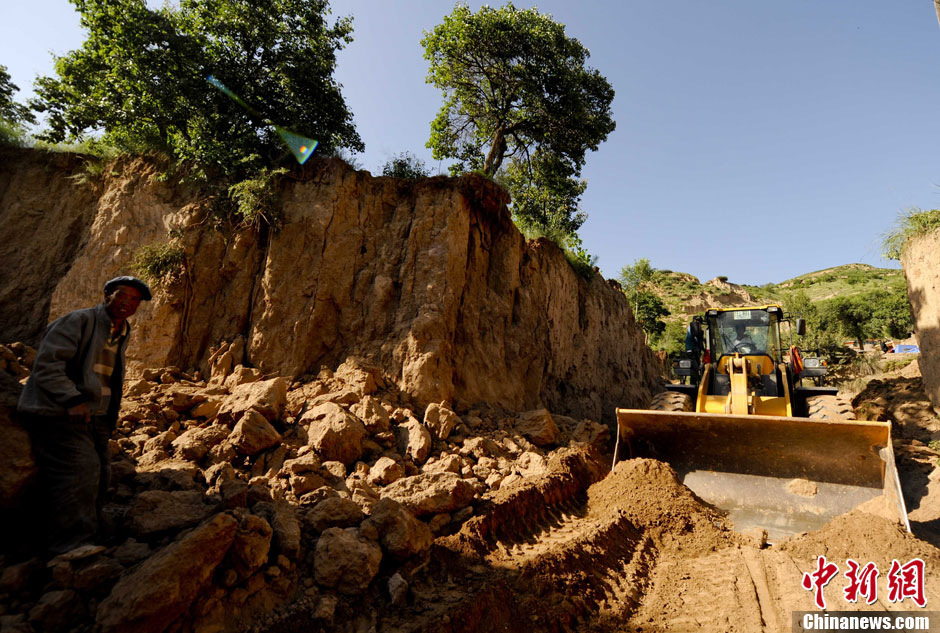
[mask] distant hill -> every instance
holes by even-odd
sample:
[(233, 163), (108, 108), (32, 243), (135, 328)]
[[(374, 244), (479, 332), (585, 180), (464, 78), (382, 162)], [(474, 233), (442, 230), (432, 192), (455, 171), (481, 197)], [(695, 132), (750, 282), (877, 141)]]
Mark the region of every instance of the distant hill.
[(655, 347), (673, 348), (682, 337), (691, 315), (703, 313), (709, 307), (727, 307), (741, 305), (764, 305), (770, 303), (786, 304), (800, 291), (804, 291), (811, 304), (823, 304), (836, 297), (850, 297), (878, 290), (889, 291), (904, 289), (906, 284), (903, 270), (879, 268), (868, 265), (854, 263), (808, 273), (776, 284), (770, 283), (759, 286), (735, 284), (724, 276), (702, 283), (695, 275), (667, 270), (657, 270), (644, 288), (654, 293), (663, 301), (670, 313), (664, 320), (668, 326), (665, 335), (654, 343)]
[(840, 296), (852, 296), (876, 290), (891, 290), (905, 287), (904, 270), (879, 268), (864, 264), (854, 263), (804, 274), (777, 284), (771, 283), (758, 286), (736, 284), (724, 277), (719, 277), (704, 283), (691, 274), (658, 269), (647, 288), (659, 296), (673, 315), (690, 315), (700, 313), (709, 307), (717, 306), (748, 305), (785, 302), (786, 298), (801, 290), (805, 291), (810, 301), (816, 302)]

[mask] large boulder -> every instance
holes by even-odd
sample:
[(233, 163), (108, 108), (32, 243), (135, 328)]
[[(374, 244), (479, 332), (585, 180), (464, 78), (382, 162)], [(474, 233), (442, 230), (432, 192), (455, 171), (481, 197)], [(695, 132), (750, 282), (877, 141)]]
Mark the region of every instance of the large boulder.
[(366, 429), (362, 422), (339, 405), (332, 402), (326, 402), (307, 411), (301, 418), (301, 424), (308, 424), (308, 442), (325, 461), (338, 461), (348, 466), (358, 460), (362, 454), (362, 442), (366, 435)]
[(109, 595), (98, 607), (96, 621), (101, 633), (161, 633), (178, 617), (185, 612), (209, 581), (214, 571), (225, 556), (234, 539), (238, 521), (229, 514), (219, 514), (149, 558), (135, 570), (119, 580)]
[(372, 506), (372, 512), (368, 521), (376, 526), (382, 546), (388, 553), (397, 558), (404, 559), (427, 551), (430, 547), (433, 540), (432, 532), (428, 525), (419, 520), (404, 506), (393, 499), (382, 498)]
[(938, 283), (938, 270), (940, 270), (940, 230), (936, 230), (911, 238), (905, 245), (901, 254), (901, 259), (907, 284), (907, 293), (913, 318), (913, 325), (920, 351), (918, 361), (923, 379), (924, 389), (935, 411), (940, 412), (940, 329), (937, 316), (940, 311), (940, 283)]
[(441, 473), (425, 473), (401, 479), (383, 488), (383, 496), (398, 501), (417, 516), (423, 516), (431, 514), (449, 513), (467, 506), (475, 496), (475, 489), (470, 482), (453, 473), (445, 472)]
[(351, 595), (362, 593), (378, 572), (382, 557), (381, 547), (374, 541), (363, 537), (356, 528), (344, 528), (333, 527), (325, 530), (318, 539), (315, 551), (314, 566), (315, 579), (320, 585), (335, 589), (341, 593)]

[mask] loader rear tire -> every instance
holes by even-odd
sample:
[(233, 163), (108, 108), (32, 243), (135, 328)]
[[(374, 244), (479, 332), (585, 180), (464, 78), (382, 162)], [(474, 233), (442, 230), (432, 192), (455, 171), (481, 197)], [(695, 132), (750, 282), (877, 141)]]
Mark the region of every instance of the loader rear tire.
[(822, 420), (855, 420), (856, 418), (854, 411), (851, 404), (846, 398), (839, 396), (826, 395), (807, 397), (807, 404), (808, 418)]
[(651, 410), (677, 412), (691, 412), (693, 409), (692, 399), (687, 394), (671, 391), (666, 391), (655, 395), (647, 409)]

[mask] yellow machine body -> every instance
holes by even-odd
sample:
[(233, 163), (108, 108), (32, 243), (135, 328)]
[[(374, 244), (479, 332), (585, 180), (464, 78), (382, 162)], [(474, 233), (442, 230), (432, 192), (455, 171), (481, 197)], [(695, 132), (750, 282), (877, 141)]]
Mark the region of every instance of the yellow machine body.
[[(806, 396), (831, 390), (801, 387), (775, 332), (766, 337), (767, 346), (776, 348), (749, 353), (724, 353), (705, 367), (697, 390), (683, 389), (692, 399), (690, 412), (641, 409), (617, 409), (618, 443), (625, 445), (632, 456), (649, 456), (669, 463), (684, 484), (706, 502), (726, 511), (737, 530), (757, 527), (766, 530), (771, 539), (819, 528), (833, 518), (863, 504), (883, 515), (892, 516), (909, 528), (893, 454), (890, 422), (872, 422), (849, 419), (810, 419), (805, 413)], [(778, 328), (783, 314), (778, 308), (767, 318), (757, 314), (757, 324)], [(752, 315), (766, 307), (711, 310), (706, 315), (742, 311)], [(720, 332), (711, 332), (711, 351), (721, 347)], [(709, 319), (709, 328), (715, 327), (715, 320)]]

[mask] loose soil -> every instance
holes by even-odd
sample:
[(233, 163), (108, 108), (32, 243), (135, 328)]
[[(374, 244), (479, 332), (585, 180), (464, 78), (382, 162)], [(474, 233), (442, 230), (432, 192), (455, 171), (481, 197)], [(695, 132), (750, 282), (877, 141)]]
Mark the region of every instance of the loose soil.
[[(934, 490), (918, 481), (936, 482), (936, 454), (911, 435), (933, 433), (935, 418), (916, 379), (889, 375), (857, 397), (857, 403), (885, 400), (899, 417), (896, 445), (915, 535), (878, 514), (877, 503), (838, 517), (819, 530), (767, 546), (761, 534), (738, 534), (722, 512), (704, 503), (678, 481), (669, 465), (650, 459), (628, 459), (609, 471), (602, 456), (587, 449), (568, 449), (555, 455), (543, 476), (495, 494), (486, 512), (468, 521), (456, 535), (438, 538), (427, 560), (409, 573), (410, 599), (404, 606), (391, 605), (386, 593), (378, 592), (369, 608), (362, 603), (338, 613), (333, 630), (480, 632), (500, 631), (673, 632), (790, 632), (792, 611), (816, 611), (812, 593), (801, 586), (804, 573), (815, 571), (819, 555), (840, 566), (840, 575), (823, 590), (830, 610), (917, 610), (913, 602), (888, 602), (886, 578), (893, 558), (905, 563), (917, 557), (925, 562), (927, 606), (940, 604), (940, 554), (929, 521), (913, 518), (935, 516)], [(846, 560), (850, 558), (862, 565), (873, 561), (880, 572), (878, 599), (871, 605), (846, 602), (844, 595)], [(297, 612), (270, 631), (300, 631), (310, 619)]]

